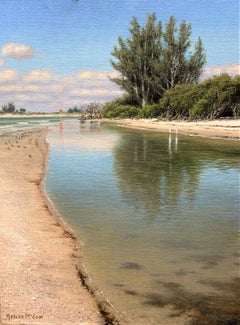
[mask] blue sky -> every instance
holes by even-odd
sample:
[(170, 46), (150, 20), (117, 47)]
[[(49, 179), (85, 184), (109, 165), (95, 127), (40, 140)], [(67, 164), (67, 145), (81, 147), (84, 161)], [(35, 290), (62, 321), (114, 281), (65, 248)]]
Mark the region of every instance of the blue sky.
[(66, 109), (71, 106), (91, 101), (104, 101), (120, 95), (120, 91), (107, 78), (107, 74), (113, 73), (110, 61), (112, 49), (120, 35), (124, 38), (129, 36), (129, 23), (133, 15), (137, 17), (141, 25), (145, 24), (147, 14), (155, 12), (164, 25), (172, 14), (180, 24), (183, 19), (192, 25), (192, 38), (194, 42), (201, 35), (207, 54), (207, 63), (206, 72), (207, 76), (224, 71), (234, 74), (239, 72), (238, 68), (239, 60), (239, 0), (118, 0), (10, 0), (0, 2), (1, 19), (0, 24), (0, 44), (1, 48), (0, 63), (0, 90), (1, 104), (14, 98), (17, 105), (24, 106), (29, 110), (43, 110), (48, 111), (55, 110), (59, 105)]

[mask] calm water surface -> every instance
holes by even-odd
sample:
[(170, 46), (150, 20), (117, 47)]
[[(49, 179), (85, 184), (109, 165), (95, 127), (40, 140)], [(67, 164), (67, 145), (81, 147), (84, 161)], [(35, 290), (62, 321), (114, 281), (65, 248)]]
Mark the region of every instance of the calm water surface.
[(192, 324), (237, 324), (239, 284), (238, 243), (237, 238), (239, 227), (239, 142), (191, 137), (180, 135), (135, 130), (92, 122), (64, 121), (62, 132), (56, 126), (48, 136), (51, 152), (46, 182), (48, 194), (62, 216), (80, 236), (84, 243), (84, 254), (87, 267), (95, 282), (116, 308), (129, 320), (130, 324), (161, 324), (162, 316), (171, 316), (172, 324), (178, 324), (185, 312), (196, 311)]

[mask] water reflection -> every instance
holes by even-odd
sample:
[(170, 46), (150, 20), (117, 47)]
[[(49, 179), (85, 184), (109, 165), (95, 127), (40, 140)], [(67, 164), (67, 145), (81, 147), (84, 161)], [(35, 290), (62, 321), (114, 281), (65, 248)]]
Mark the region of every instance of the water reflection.
[(97, 121), (92, 121), (80, 120), (79, 129), (80, 134), (86, 134), (92, 132), (98, 132), (99, 134), (101, 127), (101, 122)]
[(161, 137), (138, 132), (133, 136), (127, 133), (123, 135), (121, 140), (114, 150), (115, 164), (115, 172), (118, 177), (119, 185), (126, 200), (134, 202), (136, 209), (145, 208), (149, 213), (153, 214), (158, 213), (163, 205), (171, 207), (175, 206), (183, 195), (186, 195), (190, 201), (194, 198), (194, 194), (199, 182), (199, 177), (203, 165), (202, 160), (188, 152), (183, 152), (184, 148), (178, 150), (179, 144), (177, 133), (167, 135), (163, 134)]
[(60, 136), (62, 139), (63, 127), (63, 123), (60, 119), (59, 126), (59, 130)]
[(101, 151), (113, 149), (112, 148), (118, 140), (119, 136), (117, 133), (114, 134), (106, 132), (105, 133), (101, 132), (101, 122), (95, 121), (76, 120), (74, 121), (63, 121), (63, 120), (57, 123), (58, 126), (57, 131), (53, 129), (49, 136), (52, 145), (61, 145), (61, 147), (64, 142), (65, 149), (70, 146), (72, 148), (79, 149), (79, 151), (86, 150), (103, 150)]
[(169, 132), (168, 143), (168, 151), (170, 156), (172, 153), (172, 148), (174, 142), (174, 152), (177, 153), (178, 149), (178, 133), (176, 128), (176, 133), (172, 135), (172, 131), (170, 128)]
[(204, 170), (208, 170), (212, 165), (221, 169), (230, 170), (232, 167), (238, 169), (239, 149), (236, 143), (229, 143), (229, 145), (224, 147), (220, 139), (218, 143), (204, 139), (193, 139), (182, 136), (180, 142), (177, 130), (168, 134), (157, 135), (153, 133), (143, 132), (134, 132), (130, 130), (124, 132), (121, 139), (114, 149), (114, 168), (122, 193), (126, 200), (134, 204), (136, 209), (145, 208), (149, 214), (154, 214), (159, 213), (162, 207), (173, 209), (184, 201), (182, 200), (187, 200), (184, 204), (187, 206), (194, 198), (196, 190), (199, 185), (200, 177)]

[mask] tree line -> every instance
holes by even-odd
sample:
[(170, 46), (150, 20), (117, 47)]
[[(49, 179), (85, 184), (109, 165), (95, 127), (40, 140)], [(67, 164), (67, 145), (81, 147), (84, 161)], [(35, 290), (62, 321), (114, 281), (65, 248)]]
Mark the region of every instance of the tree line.
[(231, 77), (227, 74), (223, 74), (221, 75), (210, 78), (199, 84), (179, 84), (164, 93), (161, 99), (156, 103), (145, 105), (143, 108), (129, 104), (126, 105), (125, 98), (123, 97), (106, 104), (103, 110), (103, 116), (109, 118), (114, 118), (118, 117), (123, 118), (132, 117), (145, 118), (155, 118), (178, 119), (215, 119), (225, 117), (240, 118), (240, 76)]
[(150, 14), (145, 26), (141, 27), (135, 17), (131, 20), (130, 37), (124, 40), (120, 36), (112, 54), (113, 58), (111, 62), (114, 69), (118, 71), (119, 77), (111, 79), (124, 91), (125, 95), (105, 105), (103, 111), (103, 116), (108, 118), (117, 117), (147, 117), (178, 118), (218, 118), (224, 116), (239, 117), (240, 82), (239, 77), (231, 77), (225, 74), (211, 78), (199, 84), (199, 78), (206, 62), (206, 55), (200, 36), (193, 47), (190, 39), (192, 26), (183, 20), (177, 28), (175, 17), (171, 16), (164, 29), (161, 21), (158, 22), (155, 14)]
[(8, 103), (1, 106), (1, 108), (0, 113), (4, 114), (8, 113), (13, 114), (24, 114), (26, 111), (26, 109), (24, 108), (17, 109), (15, 104), (12, 102), (8, 102)]
[(93, 118), (100, 118), (102, 117), (102, 113), (103, 105), (100, 103), (95, 102), (91, 102), (91, 103), (79, 106), (75, 106), (71, 108), (68, 109), (67, 112), (68, 113), (72, 114), (77, 113), (83, 117), (92, 119)]

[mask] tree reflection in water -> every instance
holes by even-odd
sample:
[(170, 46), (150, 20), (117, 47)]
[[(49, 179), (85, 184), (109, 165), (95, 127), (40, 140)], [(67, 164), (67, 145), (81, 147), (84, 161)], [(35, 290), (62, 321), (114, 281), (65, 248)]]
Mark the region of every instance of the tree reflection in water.
[(158, 135), (146, 132), (135, 132), (133, 135), (131, 131), (128, 133), (123, 134), (121, 141), (115, 148), (114, 156), (115, 158), (115, 169), (124, 198), (135, 205), (136, 209), (145, 208), (149, 213), (154, 214), (158, 213), (163, 205), (167, 207), (176, 205), (180, 199), (182, 195), (186, 194), (189, 200), (193, 199), (195, 191), (199, 182), (199, 177), (203, 165), (202, 160), (185, 150), (187, 144), (179, 142), (178, 134), (169, 133), (169, 135), (164, 134)]

